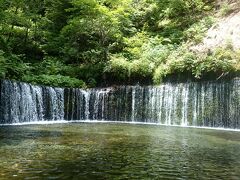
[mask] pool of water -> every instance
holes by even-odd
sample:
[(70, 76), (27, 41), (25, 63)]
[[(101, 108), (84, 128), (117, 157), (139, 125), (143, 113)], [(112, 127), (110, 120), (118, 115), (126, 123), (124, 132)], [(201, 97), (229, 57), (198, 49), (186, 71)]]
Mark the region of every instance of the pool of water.
[(91, 124), (85, 123), (72, 123), (68, 124), (37, 125), (19, 126), (8, 126), (0, 127), (0, 179), (97, 179), (240, 179), (240, 132), (221, 131), (217, 130), (186, 128), (157, 126), (147, 125), (119, 124), (112, 123), (104, 124), (95, 123)]

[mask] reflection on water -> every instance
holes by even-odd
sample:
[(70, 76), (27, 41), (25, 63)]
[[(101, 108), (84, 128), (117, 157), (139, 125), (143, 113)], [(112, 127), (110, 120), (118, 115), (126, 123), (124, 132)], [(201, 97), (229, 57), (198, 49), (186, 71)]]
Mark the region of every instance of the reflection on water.
[(141, 125), (117, 124), (93, 124), (75, 123), (73, 124), (35, 125), (25, 126), (14, 126), (0, 127), (0, 179), (46, 178), (57, 179), (145, 179), (235, 179), (240, 178), (240, 132), (235, 132), (219, 131), (213, 130), (181, 128)]

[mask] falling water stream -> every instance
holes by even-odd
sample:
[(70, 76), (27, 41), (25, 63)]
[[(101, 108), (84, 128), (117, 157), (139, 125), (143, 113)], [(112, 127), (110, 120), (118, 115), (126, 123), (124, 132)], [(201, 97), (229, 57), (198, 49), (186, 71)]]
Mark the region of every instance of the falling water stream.
[(121, 86), (117, 87), (88, 89), (56, 88), (40, 86), (36, 86), (24, 83), (19, 83), (6, 80), (1, 81), (0, 102), (0, 124), (6, 124), (41, 121), (76, 120), (112, 121), (131, 122), (154, 123), (168, 125), (216, 127), (225, 128), (240, 129), (240, 79), (234, 79), (227, 82), (198, 82), (176, 83), (168, 83), (158, 86)]

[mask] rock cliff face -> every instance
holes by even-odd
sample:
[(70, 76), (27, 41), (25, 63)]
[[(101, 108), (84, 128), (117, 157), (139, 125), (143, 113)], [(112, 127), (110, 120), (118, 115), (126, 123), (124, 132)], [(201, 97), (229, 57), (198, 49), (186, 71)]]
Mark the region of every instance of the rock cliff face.
[[(211, 50), (212, 50), (218, 47), (227, 47), (231, 46), (234, 50), (239, 50), (240, 48), (240, 1), (238, 0), (219, 0), (217, 3), (217, 9), (216, 15), (218, 20), (217, 21), (208, 31), (205, 38), (203, 39), (202, 43), (199, 44), (191, 48), (193, 49), (193, 50), (201, 52), (205, 52)], [(225, 13), (226, 14), (221, 14), (221, 13)]]

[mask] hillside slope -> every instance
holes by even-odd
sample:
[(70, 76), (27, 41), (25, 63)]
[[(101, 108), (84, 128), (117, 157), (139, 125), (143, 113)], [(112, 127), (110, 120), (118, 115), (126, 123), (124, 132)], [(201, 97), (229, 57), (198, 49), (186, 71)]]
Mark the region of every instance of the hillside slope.
[(216, 17), (217, 15), (217, 20), (215, 24), (207, 31), (206, 36), (201, 43), (196, 46), (192, 47), (192, 49), (198, 51), (202, 52), (215, 49), (214, 48), (231, 46), (234, 50), (236, 50), (240, 49), (240, 1), (219, 1), (217, 7), (218, 5), (220, 9), (217, 12)]

